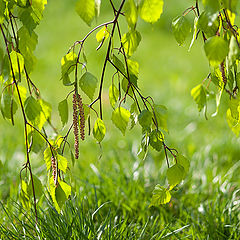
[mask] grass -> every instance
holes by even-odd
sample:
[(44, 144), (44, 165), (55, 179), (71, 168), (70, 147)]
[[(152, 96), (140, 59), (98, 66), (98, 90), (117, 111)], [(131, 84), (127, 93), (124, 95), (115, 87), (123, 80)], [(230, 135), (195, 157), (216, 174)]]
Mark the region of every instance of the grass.
[[(190, 89), (198, 84), (205, 78), (209, 71), (200, 40), (195, 44), (189, 54), (186, 46), (181, 48), (176, 43), (169, 29), (171, 19), (183, 12), (188, 4), (177, 1), (165, 1), (165, 11), (160, 22), (152, 27), (140, 21), (139, 26), (143, 39), (135, 56), (140, 64), (140, 72), (139, 85), (145, 95), (151, 94), (157, 103), (167, 105), (169, 117), (168, 124), (170, 133), (166, 135), (167, 143), (182, 152), (187, 156), (191, 163), (190, 171), (186, 179), (174, 193), (170, 204), (162, 206), (149, 208), (153, 189), (156, 184), (166, 184), (166, 163), (162, 152), (157, 153), (150, 149), (146, 159), (142, 162), (136, 155), (141, 139), (140, 127), (136, 127), (124, 136), (111, 125), (109, 105), (106, 100), (104, 116), (108, 131), (100, 149), (92, 138), (81, 144), (80, 158), (71, 169), (71, 174), (67, 178), (73, 189), (70, 200), (65, 203), (60, 214), (56, 212), (46, 188), (45, 195), (38, 201), (38, 224), (36, 228), (33, 209), (25, 210), (18, 201), (19, 187), (19, 172), (25, 160), (23, 141), (23, 131), (21, 121), (17, 121), (14, 127), (1, 119), (0, 158), (1, 162), (0, 171), (0, 239), (137, 239), (240, 239), (240, 206), (239, 177), (240, 165), (239, 160), (240, 152), (239, 147), (240, 141), (231, 132), (226, 123), (225, 116), (228, 98), (224, 97), (217, 117), (211, 118), (211, 112), (214, 112), (214, 103), (210, 103), (209, 121), (197, 112), (197, 108), (190, 95)], [(50, 102), (56, 110), (57, 104), (66, 97), (67, 91), (60, 82), (60, 59), (76, 39), (81, 39), (88, 30), (74, 12), (72, 1), (68, 4), (61, 0), (49, 1), (44, 20), (38, 28), (39, 42), (36, 54), (39, 60), (32, 77), (39, 87), (44, 98)], [(89, 69), (97, 75), (101, 68), (101, 61), (104, 51), (95, 56), (95, 40), (91, 39), (87, 51), (89, 59)], [(45, 184), (47, 176), (42, 154), (34, 154), (32, 158), (35, 173)], [(54, 123), (60, 127), (60, 120), (55, 110), (52, 117)], [(109, 12), (104, 10), (104, 18), (108, 19)], [(63, 135), (67, 129), (63, 129)]]

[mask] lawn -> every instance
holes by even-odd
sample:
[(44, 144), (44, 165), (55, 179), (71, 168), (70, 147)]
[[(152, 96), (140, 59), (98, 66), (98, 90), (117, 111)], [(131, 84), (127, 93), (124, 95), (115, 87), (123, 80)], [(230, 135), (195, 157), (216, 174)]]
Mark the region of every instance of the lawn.
[[(190, 160), (190, 170), (186, 179), (174, 192), (170, 203), (156, 207), (149, 207), (155, 184), (167, 185), (166, 176), (167, 167), (163, 152), (157, 152), (150, 148), (145, 160), (140, 159), (137, 155), (141, 141), (141, 130), (138, 124), (124, 136), (111, 123), (111, 107), (107, 96), (109, 84), (111, 80), (110, 69), (104, 87), (104, 119), (107, 129), (107, 133), (100, 147), (90, 135), (80, 146), (80, 158), (73, 164), (69, 158), (71, 168), (65, 180), (72, 185), (72, 193), (70, 199), (66, 201), (60, 213), (56, 211), (46, 187), (47, 174), (42, 152), (31, 155), (34, 174), (40, 178), (45, 188), (44, 195), (38, 200), (38, 226), (35, 225), (34, 209), (24, 209), (18, 199), (20, 191), (20, 171), (25, 161), (22, 121), (19, 114), (14, 127), (1, 117), (0, 122), (0, 239), (145, 239), (240, 239), (240, 180), (239, 176), (240, 166), (240, 140), (233, 134), (228, 126), (225, 114), (228, 107), (229, 96), (224, 96), (217, 116), (211, 117), (215, 110), (215, 101), (211, 100), (208, 107), (207, 121), (203, 113), (199, 113), (196, 104), (190, 94), (192, 88), (203, 81), (209, 71), (208, 62), (203, 50), (201, 37), (188, 52), (191, 37), (182, 48), (176, 42), (171, 31), (171, 20), (191, 5), (189, 1), (165, 1), (163, 16), (157, 24), (151, 25), (140, 21), (138, 28), (142, 35), (142, 41), (133, 57), (140, 63), (140, 75), (138, 83), (145, 96), (151, 95), (158, 104), (166, 105), (168, 112), (168, 132), (165, 136), (167, 144), (185, 155)], [(52, 122), (60, 130), (61, 124), (57, 109), (58, 103), (65, 98), (69, 90), (60, 83), (61, 71), (61, 60), (75, 40), (80, 40), (90, 30), (74, 11), (74, 1), (50, 0), (44, 13), (44, 18), (36, 30), (39, 36), (37, 48), (35, 52), (38, 61), (32, 76), (39, 88), (44, 99), (51, 103), (53, 109)], [(102, 68), (105, 47), (96, 52), (97, 43), (93, 36), (89, 41), (86, 51), (89, 65), (88, 69), (98, 76)], [(112, 19), (112, 15), (105, 1), (103, 1), (102, 16), (93, 25)], [(64, 135), (69, 128), (64, 127), (59, 134)], [(73, 146), (73, 135), (71, 135), (71, 143)], [(188, 17), (193, 21), (193, 15)]]

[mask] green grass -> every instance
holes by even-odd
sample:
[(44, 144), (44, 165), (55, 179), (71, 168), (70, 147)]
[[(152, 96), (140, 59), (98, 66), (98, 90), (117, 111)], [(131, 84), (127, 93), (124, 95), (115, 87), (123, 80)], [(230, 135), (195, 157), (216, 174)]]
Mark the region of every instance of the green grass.
[[(20, 179), (18, 174), (25, 160), (24, 150), (22, 120), (16, 121), (14, 128), (7, 122), (1, 119), (0, 158), (2, 165), (0, 169), (0, 239), (145, 239), (240, 239), (240, 181), (239, 176), (240, 166), (239, 159), (240, 153), (239, 146), (240, 142), (228, 128), (225, 116), (228, 98), (224, 97), (218, 114), (215, 118), (210, 117), (214, 110), (214, 100), (209, 106), (208, 120), (198, 113), (196, 105), (190, 95), (190, 90), (204, 79), (209, 71), (207, 61), (203, 52), (201, 39), (197, 42), (189, 53), (187, 44), (183, 47), (178, 47), (169, 29), (171, 19), (182, 13), (189, 4), (174, 0), (165, 2), (165, 11), (159, 23), (152, 26), (140, 21), (139, 26), (142, 36), (142, 41), (134, 58), (140, 62), (140, 72), (139, 85), (145, 95), (152, 95), (157, 103), (166, 105), (168, 109), (168, 125), (170, 133), (166, 135), (166, 140), (170, 147), (175, 147), (189, 159), (191, 164), (190, 171), (186, 179), (173, 194), (171, 203), (163, 206), (149, 208), (153, 189), (156, 184), (166, 184), (166, 164), (163, 152), (157, 153), (151, 149), (143, 162), (136, 156), (141, 139), (141, 127), (137, 126), (123, 137), (120, 132), (111, 125), (109, 102), (106, 99), (104, 117), (107, 128), (107, 134), (100, 148), (90, 136), (80, 147), (80, 158), (71, 169), (71, 175), (66, 180), (73, 188), (71, 199), (65, 203), (60, 214), (55, 211), (47, 192), (46, 181), (47, 175), (42, 153), (32, 155), (33, 172), (45, 183), (45, 196), (38, 201), (38, 226), (35, 226), (34, 210), (24, 210), (18, 201)], [(41, 90), (42, 97), (51, 103), (54, 109), (52, 119), (54, 124), (60, 127), (60, 119), (57, 113), (57, 103), (64, 99), (68, 91), (60, 82), (60, 60), (74, 41), (82, 38), (88, 29), (74, 12), (73, 1), (66, 2), (59, 0), (49, 2), (44, 19), (38, 28), (39, 42), (36, 54), (38, 61), (32, 77)], [(105, 49), (100, 49), (98, 57), (95, 53), (96, 43), (93, 37), (86, 50), (89, 60), (89, 70), (98, 75), (101, 70)], [(99, 22), (113, 18), (108, 11), (104, 9), (104, 16)], [(111, 76), (107, 74), (105, 88), (110, 81)], [(63, 128), (62, 135), (68, 130)]]

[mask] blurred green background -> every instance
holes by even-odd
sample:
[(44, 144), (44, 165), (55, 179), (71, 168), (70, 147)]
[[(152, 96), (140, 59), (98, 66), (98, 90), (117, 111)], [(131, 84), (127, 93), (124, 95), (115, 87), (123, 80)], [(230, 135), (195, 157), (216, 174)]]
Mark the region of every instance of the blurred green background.
[[(147, 24), (139, 19), (138, 28), (142, 36), (142, 40), (133, 58), (139, 62), (140, 66), (139, 86), (145, 96), (150, 95), (154, 98), (156, 103), (164, 105), (168, 108), (168, 125), (169, 133), (165, 137), (168, 145), (177, 149), (191, 161), (191, 171), (182, 189), (176, 199), (185, 194), (192, 196), (204, 193), (203, 202), (221, 185), (221, 191), (230, 197), (234, 189), (239, 185), (240, 155), (239, 140), (228, 127), (225, 115), (228, 107), (228, 96), (223, 96), (218, 115), (214, 117), (210, 116), (215, 110), (215, 102), (213, 98), (209, 103), (207, 121), (203, 114), (198, 112), (197, 106), (190, 94), (191, 89), (203, 81), (209, 72), (208, 62), (203, 50), (203, 42), (200, 36), (189, 53), (188, 48), (191, 41), (191, 36), (183, 47), (178, 46), (171, 32), (171, 22), (173, 18), (181, 14), (194, 1), (186, 1), (170, 0), (165, 2), (164, 11), (159, 22), (153, 25)], [(60, 81), (61, 71), (60, 60), (76, 40), (81, 40), (90, 29), (75, 12), (74, 5), (75, 1), (49, 0), (41, 24), (37, 27), (38, 43), (35, 53), (38, 61), (31, 77), (39, 88), (44, 99), (51, 103), (53, 108), (52, 119), (53, 124), (61, 130), (61, 124), (57, 109), (58, 103), (64, 99), (69, 91), (69, 87), (64, 87)], [(111, 179), (113, 186), (119, 186), (122, 180), (116, 176), (123, 171), (128, 176), (137, 177), (135, 170), (139, 163), (136, 155), (141, 139), (141, 131), (139, 126), (127, 132), (125, 138), (112, 124), (110, 118), (110, 106), (107, 95), (111, 77), (108, 73), (105, 80), (104, 100), (104, 118), (107, 128), (107, 134), (100, 148), (90, 136), (80, 147), (80, 159), (76, 163), (72, 173), (76, 180), (74, 187), (77, 192), (83, 192), (87, 196), (92, 190), (83, 187), (88, 184), (96, 184), (101, 192), (100, 178), (104, 175)], [(18, 192), (19, 172), (25, 160), (23, 138), (22, 120), (16, 121), (15, 127), (1, 118), (0, 123), (0, 159), (3, 164), (0, 183), (0, 197), (6, 200), (9, 196), (14, 197)], [(163, 154), (150, 150), (141, 173), (145, 178), (142, 191), (147, 191), (150, 195), (156, 183), (165, 183), (166, 165)], [(94, 34), (89, 40), (85, 49), (88, 60), (88, 69), (98, 77), (102, 68), (104, 53), (104, 47), (96, 53), (97, 44)], [(43, 179), (46, 172), (42, 153), (32, 156), (34, 172)], [(92, 26), (113, 19), (107, 0), (103, 0), (100, 18)], [(124, 200), (126, 206), (136, 210), (138, 205), (136, 196), (132, 195), (132, 199)], [(107, 195), (110, 200), (117, 198), (113, 191)], [(194, 15), (190, 12), (189, 18), (193, 23)], [(64, 128), (60, 134), (65, 134), (68, 128)], [(126, 33), (127, 28), (121, 30)], [(201, 203), (200, 198), (198, 207)], [(133, 204), (133, 198), (136, 198)]]

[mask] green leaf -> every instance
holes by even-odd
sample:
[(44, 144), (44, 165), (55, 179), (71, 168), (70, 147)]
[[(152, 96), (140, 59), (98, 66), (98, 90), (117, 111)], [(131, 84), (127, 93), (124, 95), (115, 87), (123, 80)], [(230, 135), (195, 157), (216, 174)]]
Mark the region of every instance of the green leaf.
[[(61, 70), (63, 81), (64, 79), (66, 83), (66, 78), (68, 77), (69, 79), (68, 74), (69, 74), (74, 70), (77, 58), (77, 55), (73, 52), (69, 52), (68, 54), (64, 56), (61, 60)], [(70, 80), (67, 80), (67, 82), (70, 82)]]
[(67, 198), (65, 193), (61, 185), (59, 183), (56, 187), (55, 192), (55, 202), (54, 200), (55, 206), (57, 211), (60, 212), (60, 210), (65, 202), (66, 202)]
[(139, 63), (136, 61), (130, 60), (132, 59), (127, 59), (128, 68), (130, 76), (131, 75), (136, 75), (134, 76), (138, 77), (139, 71)]
[(132, 97), (133, 97), (133, 92), (130, 84), (129, 83), (128, 79), (126, 79), (125, 76), (122, 80), (122, 81), (121, 85), (124, 92), (126, 93), (128, 90), (128, 95)]
[(105, 40), (109, 37), (109, 33), (106, 26), (105, 26), (99, 30), (96, 35), (96, 40), (99, 42), (103, 42), (101, 41)]
[(140, 8), (140, 17), (145, 21), (151, 23), (155, 23), (160, 17), (163, 11), (164, 0), (143, 0), (141, 5)]
[[(37, 176), (33, 175), (33, 177), (34, 189), (36, 198), (40, 199), (39, 198), (43, 195), (43, 187), (41, 182)], [(29, 196), (33, 196), (32, 186), (32, 182), (30, 179), (28, 185), (28, 190)]]
[(232, 118), (238, 120), (239, 120), (239, 105), (240, 101), (239, 98), (231, 98), (229, 102), (229, 107), (231, 114)]
[(65, 99), (59, 103), (58, 108), (59, 113), (63, 127), (68, 121), (68, 104), (67, 99)]
[(44, 138), (36, 131), (34, 130), (28, 133), (28, 141), (31, 142), (31, 151), (35, 152), (36, 153), (37, 153), (42, 150), (42, 148), (45, 146), (45, 142)]
[(13, 119), (13, 116), (16, 112), (18, 107), (17, 104), (12, 95), (6, 88), (1, 97), (1, 110), (3, 117), (9, 119)]
[(24, 103), (25, 111), (27, 117), (29, 121), (35, 125), (38, 125), (40, 121), (40, 116), (42, 111), (42, 107), (41, 107), (40, 103), (31, 96), (29, 96), (25, 101)]
[(209, 61), (212, 66), (217, 66), (222, 62), (223, 62), (226, 57), (228, 54), (229, 49), (228, 44), (223, 38), (216, 36), (209, 38), (205, 43), (204, 47), (205, 53)]
[(71, 186), (70, 186), (66, 183), (62, 181), (59, 181), (59, 183), (66, 196), (67, 200), (68, 198), (71, 194)]
[(12, 67), (15, 77), (18, 77), (18, 74), (23, 72), (24, 68), (24, 60), (23, 56), (19, 53), (13, 50), (12, 51), (10, 54), (10, 57), (12, 65)]
[(199, 112), (203, 109), (206, 104), (206, 94), (204, 89), (202, 85), (203, 84), (200, 84), (198, 85), (194, 88), (191, 90), (191, 95), (196, 103), (197, 103)]
[(95, 92), (96, 86), (97, 88), (97, 78), (95, 76), (88, 72), (85, 72), (80, 79), (79, 82), (80, 87), (85, 94), (92, 100)]
[(114, 108), (117, 101), (118, 101), (119, 95), (119, 91), (113, 83), (109, 88), (109, 100), (112, 107)]
[(21, 189), (19, 197), (20, 201), (25, 209), (29, 209), (31, 205), (30, 198), (28, 193), (29, 193), (28, 189), (28, 185), (23, 179), (21, 182)]
[(155, 189), (154, 189), (152, 198), (151, 203), (149, 207), (153, 206), (157, 206), (168, 203), (171, 199), (171, 195), (169, 190), (163, 187), (158, 184), (158, 185), (155, 186)]
[(59, 169), (65, 173), (66, 173), (67, 168), (68, 166), (68, 162), (66, 158), (61, 155), (58, 154), (56, 158), (57, 158), (58, 164), (58, 169)]
[(76, 4), (75, 9), (78, 14), (87, 25), (88, 23), (88, 26), (91, 26), (91, 22), (92, 22), (95, 16), (95, 0), (78, 0)]
[(200, 16), (197, 23), (197, 26), (199, 30), (203, 31), (207, 38), (210, 37), (215, 36), (219, 28), (220, 23), (218, 15), (218, 13), (211, 14), (211, 13), (204, 11)]
[(47, 5), (47, 0), (32, 0), (31, 2), (31, 6), (33, 10), (36, 15), (37, 18), (41, 20), (42, 18), (43, 12), (45, 8), (46, 3)]
[(51, 147), (47, 147), (44, 152), (44, 158), (47, 169), (48, 170), (50, 170), (52, 164), (51, 161), (52, 154), (50, 148)]
[(102, 141), (104, 137), (106, 132), (106, 128), (103, 121), (99, 118), (97, 118), (97, 120), (95, 122), (93, 130), (93, 135), (95, 139), (99, 142), (101, 142)]
[(229, 46), (229, 55), (228, 53), (229, 65), (232, 66), (233, 66), (236, 60), (239, 59), (240, 53), (240, 51), (236, 40), (234, 36), (232, 34)]
[(130, 30), (129, 32), (123, 35), (121, 41), (125, 50), (126, 54), (130, 57), (136, 50), (141, 40), (141, 36), (139, 32), (135, 30)]
[(36, 33), (32, 31), (31, 34), (29, 33), (28, 29), (24, 26), (23, 26), (18, 30), (19, 44), (19, 49), (24, 58), (24, 63), (26, 68), (28, 72), (28, 74), (32, 71), (36, 62), (36, 58), (33, 53), (34, 49), (35, 50), (38, 40), (37, 34)]
[(138, 14), (136, 5), (134, 1), (135, 0), (129, 0), (125, 3), (124, 10), (126, 19), (129, 27), (133, 29), (135, 29), (138, 17)]
[(39, 99), (38, 101), (40, 105), (42, 110), (40, 116), (38, 126), (39, 129), (41, 130), (46, 121), (50, 120), (51, 116), (52, 108), (50, 104), (51, 103), (49, 103), (42, 99)]
[(158, 105), (154, 104), (154, 111), (155, 117), (157, 121), (158, 127), (159, 127), (165, 131), (166, 132), (168, 132), (167, 123), (167, 109), (166, 107), (162, 105)]
[(172, 166), (173, 167), (168, 168), (167, 172), (167, 176), (168, 182), (170, 186), (175, 186), (180, 183), (183, 179), (184, 175), (184, 167), (179, 164), (176, 164)]
[(117, 68), (118, 71), (119, 69), (121, 73), (126, 74), (124, 65), (120, 59), (115, 56), (117, 55), (113, 54), (113, 62), (114, 64)]
[(151, 128), (152, 122), (152, 114), (151, 112), (147, 110), (143, 110), (138, 116), (138, 121), (140, 125), (141, 125), (143, 129), (147, 129), (146, 130)]
[(39, 19), (37, 19), (34, 12), (32, 8), (24, 8), (26, 9), (21, 9), (21, 11), (19, 11), (19, 19), (22, 23), (24, 27), (28, 30), (29, 34), (31, 35), (33, 31), (39, 23)]
[(163, 138), (163, 134), (158, 130), (156, 129), (152, 131), (149, 136), (149, 142), (152, 147), (157, 151), (161, 151), (164, 139)]
[(185, 178), (189, 170), (190, 164), (189, 160), (182, 155), (181, 154), (177, 154), (176, 156), (177, 162), (177, 164), (181, 165), (184, 169), (183, 179)]
[(5, 2), (1, 0), (0, 3), (0, 24), (2, 24), (3, 23), (5, 18), (4, 14), (6, 6)]
[(212, 13), (217, 12), (220, 10), (220, 5), (218, 0), (202, 0), (203, 4), (207, 10), (208, 11)]
[(228, 9), (233, 12), (236, 12), (237, 6), (239, 2), (239, 0), (223, 0), (221, 1), (222, 3), (224, 8)]
[(130, 113), (127, 109), (124, 109), (123, 107), (119, 107), (115, 109), (112, 114), (112, 120), (116, 127), (121, 131), (124, 136), (125, 134), (125, 133), (129, 120), (131, 114)]
[(182, 45), (185, 41), (191, 30), (191, 26), (189, 22), (185, 16), (179, 16), (181, 17), (176, 17), (172, 22), (172, 29), (174, 36), (176, 40), (179, 44), (180, 45)]
[(239, 118), (237, 121), (236, 119), (232, 117), (232, 114), (230, 109), (228, 109), (226, 115), (227, 121), (230, 128), (234, 134), (238, 137), (240, 132), (240, 125)]

